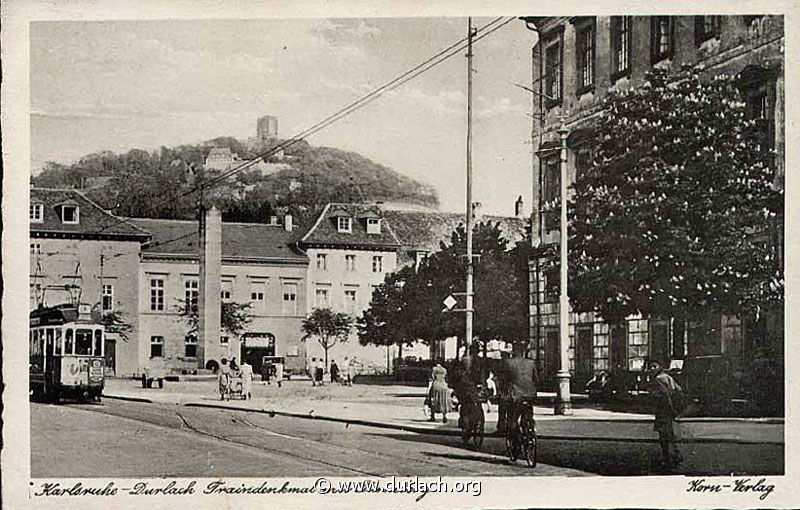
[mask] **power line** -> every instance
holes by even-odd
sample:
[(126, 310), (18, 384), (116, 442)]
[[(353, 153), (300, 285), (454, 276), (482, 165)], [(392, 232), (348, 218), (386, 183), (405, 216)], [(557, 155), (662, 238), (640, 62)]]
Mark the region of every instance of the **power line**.
[[(386, 92), (394, 89), (438, 65), (467, 47), (465, 43), (469, 38), (465, 37), (394, 79), (322, 120), (298, 134), (272, 148), (254, 159), (236, 167), (206, 182), (200, 187), (196, 187), (179, 196), (183, 196), (203, 189), (213, 187), (239, 172), (253, 165), (260, 159), (274, 154), (297, 143), (306, 137), (319, 131), (345, 117), (372, 102)], [(498, 17), (480, 28), (477, 32), (484, 31), (481, 35), (474, 38), (473, 42), (480, 40), (514, 20), (513, 16), (500, 24), (497, 24), (504, 18)]]

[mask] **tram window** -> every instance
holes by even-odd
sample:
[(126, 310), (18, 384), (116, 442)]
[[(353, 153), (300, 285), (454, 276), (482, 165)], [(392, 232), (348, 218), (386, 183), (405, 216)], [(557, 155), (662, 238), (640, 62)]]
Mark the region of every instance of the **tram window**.
[(92, 349), (92, 329), (77, 329), (75, 336), (75, 355), (91, 355)]
[(55, 332), (54, 349), (54, 355), (60, 355), (62, 350), (62, 332), (61, 328), (56, 328)]
[(54, 328), (46, 328), (46, 348), (45, 355), (52, 355), (53, 351), (54, 335)]
[(73, 329), (69, 328), (70, 329), (66, 329), (65, 334), (64, 355), (69, 355), (73, 354)]
[(102, 352), (103, 338), (102, 340), (103, 333), (101, 329), (96, 329), (94, 332), (94, 356), (102, 356)]
[(45, 335), (44, 330), (39, 329), (35, 338), (35, 343), (36, 347), (35, 350), (37, 355), (42, 355), (43, 351), (44, 335)]

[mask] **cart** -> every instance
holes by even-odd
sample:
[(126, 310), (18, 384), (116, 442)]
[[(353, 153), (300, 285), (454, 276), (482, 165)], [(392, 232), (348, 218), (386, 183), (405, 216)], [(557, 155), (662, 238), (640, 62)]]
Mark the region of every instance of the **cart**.
[(246, 396), (243, 390), (243, 382), (240, 374), (231, 375), (226, 395), (227, 400), (245, 400)]

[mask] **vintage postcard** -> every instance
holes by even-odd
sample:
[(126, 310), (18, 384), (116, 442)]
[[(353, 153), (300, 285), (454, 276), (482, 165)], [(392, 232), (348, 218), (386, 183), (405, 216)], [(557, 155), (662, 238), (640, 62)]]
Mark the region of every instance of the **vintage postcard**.
[(507, 3), (489, 8), (477, 2), (398, 5), (302, 2), (253, 7), (241, 2), (29, 2), (3, 1), (3, 503), (10, 508), (324, 507), (439, 508), (797, 508), (796, 349), (792, 342), (793, 201), (798, 112), (789, 99), (797, 92), (797, 6), (790, 3)]

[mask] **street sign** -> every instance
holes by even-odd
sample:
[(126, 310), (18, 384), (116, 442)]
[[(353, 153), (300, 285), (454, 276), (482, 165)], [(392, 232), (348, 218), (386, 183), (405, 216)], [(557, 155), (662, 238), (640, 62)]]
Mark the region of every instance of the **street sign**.
[(448, 295), (446, 299), (442, 302), (448, 310), (450, 310), (457, 304), (457, 300), (451, 295)]

